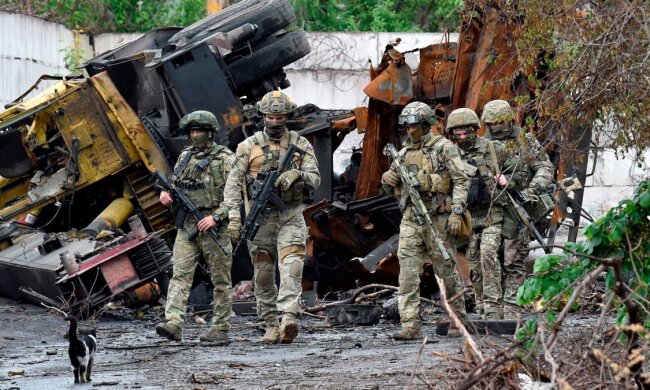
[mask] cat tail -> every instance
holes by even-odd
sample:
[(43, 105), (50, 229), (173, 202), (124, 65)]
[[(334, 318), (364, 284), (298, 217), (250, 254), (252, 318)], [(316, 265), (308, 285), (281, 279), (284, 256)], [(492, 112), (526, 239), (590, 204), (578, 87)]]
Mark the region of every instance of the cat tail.
[(70, 315), (69, 315), (65, 317), (65, 320), (70, 322), (69, 335), (69, 341), (71, 342), (76, 341), (78, 340), (77, 335), (77, 320), (74, 316)]

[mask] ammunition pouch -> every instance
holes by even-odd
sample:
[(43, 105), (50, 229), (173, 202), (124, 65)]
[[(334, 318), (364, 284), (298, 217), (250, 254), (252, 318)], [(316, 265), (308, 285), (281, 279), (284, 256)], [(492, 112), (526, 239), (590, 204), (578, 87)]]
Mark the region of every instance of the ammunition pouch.
[(184, 223), (188, 215), (188, 212), (183, 208), (179, 208), (175, 214), (174, 220), (174, 224), (177, 229), (181, 229), (184, 227)]
[(467, 208), (473, 211), (480, 208), (483, 208), (483, 206), (489, 206), (491, 199), (491, 195), (488, 189), (484, 180), (483, 181), (481, 177), (475, 176), (470, 179), (470, 183), (468, 191), (467, 204)]
[(515, 210), (511, 208), (505, 208), (503, 214), (503, 218), (502, 231), (501, 233), (503, 238), (508, 239), (514, 239), (518, 237), (521, 224), (519, 220)]
[(467, 210), (463, 210), (463, 213), (461, 223), (461, 228), (458, 237), (462, 238), (466, 238), (470, 236), (471, 235), (473, 230), (472, 221), (472, 217), (471, 213)]
[(288, 190), (281, 193), (280, 196), (283, 201), (288, 204), (298, 203), (302, 202), (305, 197), (305, 182), (300, 179), (295, 181)]
[(204, 184), (200, 182), (190, 182), (178, 180), (175, 184), (177, 187), (185, 191), (190, 191), (203, 190), (206, 188)]
[(439, 174), (439, 175), (441, 179), (440, 187), (439, 191), (433, 191), (436, 192), (440, 193), (449, 194), (450, 193), (452, 188), (451, 183), (451, 179), (450, 175), (448, 171), (445, 171)]

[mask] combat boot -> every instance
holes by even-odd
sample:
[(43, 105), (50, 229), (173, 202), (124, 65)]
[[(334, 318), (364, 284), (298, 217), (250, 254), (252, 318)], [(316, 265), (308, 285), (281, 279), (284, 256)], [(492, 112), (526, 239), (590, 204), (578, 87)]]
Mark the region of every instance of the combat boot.
[(162, 323), (156, 325), (155, 330), (158, 335), (166, 338), (169, 340), (178, 341), (182, 341), (182, 328), (174, 323), (170, 322)]
[(284, 344), (288, 344), (292, 342), (298, 334), (299, 330), (297, 322), (295, 320), (295, 316), (291, 314), (287, 314), (283, 317), (280, 329), (280, 341)]
[(392, 335), (393, 339), (398, 340), (417, 340), (422, 339), (422, 334), (419, 327), (407, 327), (403, 326), (403, 327)]
[(261, 340), (262, 343), (267, 344), (272, 344), (277, 343), (280, 339), (280, 326), (277, 318), (267, 318), (265, 320), (266, 330), (264, 335)]
[(211, 328), (208, 332), (200, 336), (200, 341), (205, 342), (212, 342), (218, 345), (229, 345), (229, 340), (228, 333), (222, 330), (214, 328)]

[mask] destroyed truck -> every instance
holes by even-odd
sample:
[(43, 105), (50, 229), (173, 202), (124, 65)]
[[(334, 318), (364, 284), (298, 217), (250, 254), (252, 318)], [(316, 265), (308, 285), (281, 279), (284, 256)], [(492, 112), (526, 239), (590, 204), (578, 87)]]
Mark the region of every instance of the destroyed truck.
[[(295, 16), (287, 0), (245, 0), (186, 28), (161, 28), (84, 63), (88, 78), (65, 79), (29, 100), (18, 99), (0, 117), (0, 219), (0, 294), (15, 297), (23, 296), (56, 304), (60, 295), (75, 307), (94, 308), (118, 294), (137, 300), (150, 295), (164, 294), (173, 232), (171, 213), (158, 202), (158, 195), (147, 179), (155, 169), (167, 175), (188, 138), (177, 130), (179, 117), (198, 109), (214, 112), (223, 130), (217, 140), (233, 149), (242, 140), (263, 127), (254, 105), (266, 92), (290, 85), (282, 68), (311, 51), (303, 31), (290, 28)], [(445, 116), (455, 108), (469, 107), (480, 113), (485, 102), (499, 98), (512, 101), (519, 96), (535, 96), (513, 53), (517, 25), (506, 20), (496, 4), (480, 2), (463, 22), (458, 43), (447, 41), (422, 48), (398, 48), (399, 40), (387, 45), (381, 62), (369, 68), (368, 106), (348, 111), (327, 111), (310, 104), (297, 108), (287, 122), (289, 128), (308, 138), (314, 146), (322, 181), (304, 215), (309, 229), (302, 290), (312, 290), (321, 295), (372, 283), (396, 284), (399, 266), (395, 252), (401, 214), (396, 199), (381, 192), (380, 176), (390, 163), (382, 153), (385, 144), (401, 142), (396, 119), (402, 107), (412, 100), (424, 101), (436, 110), (439, 121), (433, 131), (443, 132)], [(580, 143), (577, 154), (556, 156), (559, 179), (578, 177), (557, 193), (557, 201), (539, 214), (550, 241), (562, 221), (573, 222), (568, 239), (576, 239), (589, 142), (588, 132), (573, 132), (574, 139), (539, 140), (554, 154), (558, 142)], [(333, 154), (346, 134), (354, 130), (364, 134), (363, 149), (354, 151), (347, 169), (340, 177), (333, 172)], [(251, 278), (251, 271), (247, 253), (234, 253), (233, 281)], [(423, 277), (422, 293), (426, 294), (436, 288), (430, 268)], [(405, 56), (419, 53), (417, 70), (406, 65)], [(467, 281), (470, 273), (459, 256), (459, 270)]]
[[(290, 86), (283, 68), (311, 51), (304, 32), (291, 26), (296, 16), (288, 0), (246, 0), (184, 28), (172, 27), (156, 29), (133, 41), (93, 58), (82, 65), (88, 77), (64, 77), (31, 98), (18, 97), (0, 116), (0, 295), (16, 298), (25, 297), (59, 306), (65, 301), (76, 312), (95, 308), (119, 294), (136, 300), (147, 299), (163, 290), (171, 267), (170, 244), (174, 235), (172, 214), (158, 202), (158, 193), (148, 179), (157, 170), (168, 176), (183, 147), (188, 144), (187, 136), (178, 131), (179, 118), (197, 109), (215, 113), (222, 129), (217, 142), (233, 147), (257, 129), (253, 104), (266, 92)], [(44, 76), (38, 82), (56, 77)]]

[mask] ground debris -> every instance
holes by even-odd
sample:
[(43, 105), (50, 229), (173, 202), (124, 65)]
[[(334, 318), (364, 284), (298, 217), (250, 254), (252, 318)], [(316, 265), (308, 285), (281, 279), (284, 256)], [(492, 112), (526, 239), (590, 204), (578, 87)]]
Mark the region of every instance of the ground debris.
[(190, 382), (196, 384), (218, 384), (225, 380), (235, 380), (238, 378), (232, 375), (226, 374), (218, 374), (202, 373), (198, 374), (193, 372), (190, 376)]

